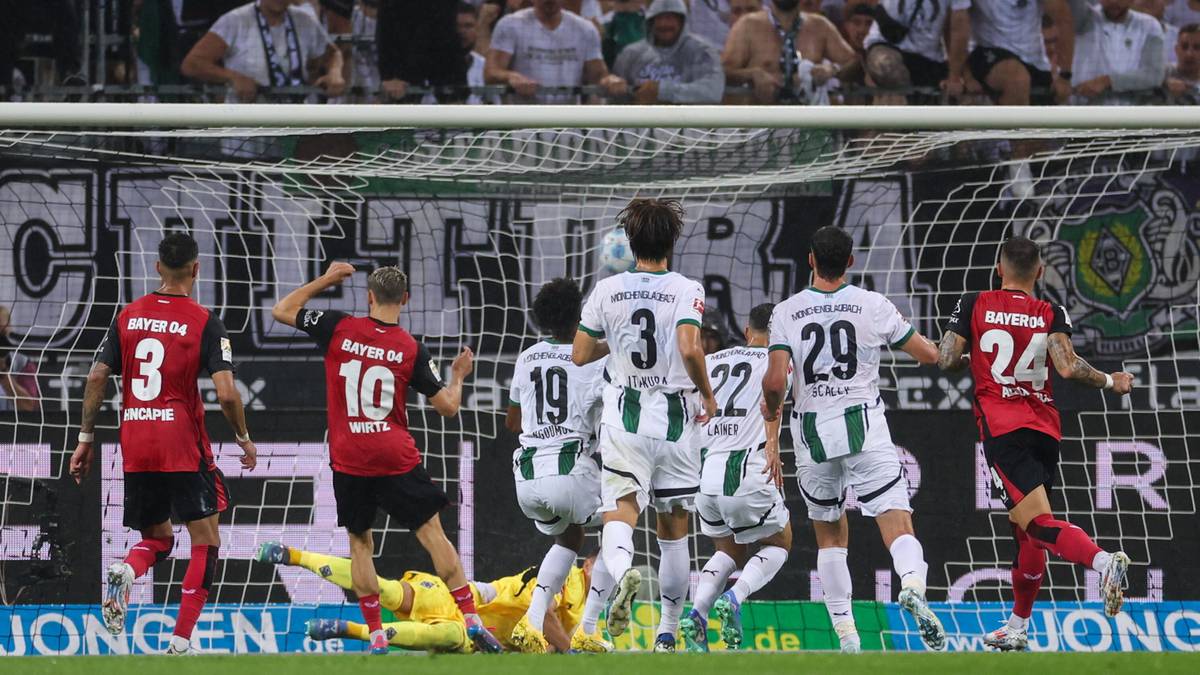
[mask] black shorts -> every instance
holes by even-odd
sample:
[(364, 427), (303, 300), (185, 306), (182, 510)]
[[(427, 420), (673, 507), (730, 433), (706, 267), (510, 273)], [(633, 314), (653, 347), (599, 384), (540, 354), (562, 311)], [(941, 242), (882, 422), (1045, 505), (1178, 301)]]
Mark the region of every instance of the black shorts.
[(996, 97), (999, 93), (988, 86), (986, 82), (987, 76), (996, 64), (1007, 59), (1014, 59), (1020, 62), (1025, 67), (1029, 74), (1031, 87), (1031, 104), (1038, 105), (1049, 105), (1054, 103), (1054, 95), (1049, 90), (1052, 85), (1051, 73), (1037, 68), (1021, 60), (1015, 53), (1001, 48), (989, 47), (976, 47), (968, 57), (968, 66), (973, 76), (990, 96)]
[(337, 506), (338, 525), (355, 534), (360, 534), (371, 529), (378, 511), (383, 510), (407, 529), (415, 530), (428, 521), (448, 505), (449, 501), (444, 491), (434, 483), (423, 466), (419, 465), (405, 474), (382, 476), (359, 476), (333, 471), (334, 492)]
[(984, 454), (991, 473), (994, 487), (998, 488), (1007, 509), (1011, 510), (1028, 494), (1039, 486), (1044, 486), (1048, 493), (1053, 486), (1058, 474), (1059, 441), (1044, 433), (1030, 429), (1018, 429), (1011, 432), (983, 440)]
[(230, 501), (221, 470), (215, 469), (193, 472), (128, 472), (124, 474), (124, 506), (123, 525), (135, 530), (142, 530), (169, 520), (175, 523), (186, 523), (202, 519), (227, 510)]
[(881, 42), (875, 44), (868, 48), (867, 52), (879, 48), (893, 49), (901, 55), (902, 61), (909, 74), (911, 84), (915, 87), (939, 88), (941, 84), (948, 76), (948, 65), (944, 62), (940, 62), (929, 59), (919, 54), (903, 51), (893, 45)]

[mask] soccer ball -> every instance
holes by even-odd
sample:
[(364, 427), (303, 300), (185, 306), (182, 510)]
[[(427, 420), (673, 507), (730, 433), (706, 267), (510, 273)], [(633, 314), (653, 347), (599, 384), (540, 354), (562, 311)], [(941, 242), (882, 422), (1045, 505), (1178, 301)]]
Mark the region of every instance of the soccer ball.
[(602, 241), (600, 251), (600, 262), (604, 268), (613, 273), (619, 273), (632, 270), (635, 266), (636, 261), (629, 244), (628, 238), (623, 228), (617, 228), (605, 235)]

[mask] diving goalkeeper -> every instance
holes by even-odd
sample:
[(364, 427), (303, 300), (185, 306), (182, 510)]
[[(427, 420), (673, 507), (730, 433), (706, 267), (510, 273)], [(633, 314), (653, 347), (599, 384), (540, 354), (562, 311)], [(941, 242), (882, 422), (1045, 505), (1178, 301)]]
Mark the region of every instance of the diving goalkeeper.
[[(444, 582), (435, 575), (417, 571), (408, 571), (398, 580), (379, 577), (381, 606), (394, 614), (397, 620), (383, 625), (389, 645), (406, 649), (439, 652), (471, 652), (472, 643), (467, 636), (462, 615)], [(482, 621), (508, 651), (518, 651), (509, 639), (513, 628), (526, 612), (532, 599), (538, 570), (535, 566), (517, 574), (489, 582), (471, 581), (470, 585)], [(560, 593), (556, 595), (547, 609), (544, 634), (553, 651), (566, 652), (571, 648), (571, 635), (581, 620), (589, 586), (591, 568), (596, 559), (593, 555), (580, 567), (572, 568)], [(309, 552), (271, 541), (261, 544), (256, 559), (265, 563), (299, 566), (344, 589), (352, 589), (349, 559)], [(338, 619), (314, 619), (307, 622), (306, 633), (314, 640), (344, 638), (368, 641), (371, 634), (366, 624)]]

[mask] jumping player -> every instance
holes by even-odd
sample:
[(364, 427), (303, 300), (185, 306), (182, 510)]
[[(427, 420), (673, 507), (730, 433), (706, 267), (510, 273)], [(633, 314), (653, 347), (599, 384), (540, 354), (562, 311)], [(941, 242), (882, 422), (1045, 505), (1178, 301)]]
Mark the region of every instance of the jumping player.
[(923, 364), (937, 361), (937, 348), (910, 325), (885, 296), (847, 283), (846, 271), (853, 263), (851, 236), (838, 227), (826, 226), (813, 233), (809, 263), (815, 273), (813, 284), (776, 306), (771, 321), (769, 370), (763, 382), (766, 421), (772, 422), (784, 397), (789, 370), (794, 364), (792, 430), (796, 445), (799, 485), (813, 523), (818, 546), (817, 571), (824, 590), (826, 606), (844, 652), (860, 652), (861, 644), (851, 613), (851, 582), (847, 563), (848, 530), (844, 506), (846, 487), (853, 487), (864, 515), (875, 519), (902, 585), (898, 600), (917, 622), (919, 633), (929, 650), (942, 650), (945, 645), (944, 629), (925, 599), (927, 567), (921, 545), (914, 535), (907, 484), (889, 429), (879, 391), (878, 372), (882, 348), (901, 349)]
[(605, 388), (601, 428), (603, 527), (601, 557), (608, 572), (618, 581), (607, 612), (607, 629), (613, 637), (623, 634), (630, 619), (632, 603), (642, 577), (633, 566), (633, 528), (646, 505), (653, 504), (661, 556), (659, 574), (662, 612), (654, 650), (674, 652), (678, 625), (689, 583), (691, 561), (686, 537), (700, 478), (700, 445), (695, 429), (717, 411), (706, 369), (700, 331), (704, 305), (703, 286), (668, 269), (669, 258), (682, 229), (682, 208), (674, 200), (634, 199), (619, 215), (637, 261), (635, 269), (599, 281), (584, 306), (573, 347), (572, 360), (581, 366), (611, 353), (607, 366), (612, 382)]
[(1082, 528), (1053, 517), (1048, 496), (1056, 478), (1062, 425), (1053, 398), (1046, 363), (1048, 355), (1061, 377), (1123, 395), (1131, 391), (1134, 377), (1128, 372), (1100, 373), (1075, 353), (1071, 340), (1071, 321), (1062, 307), (1034, 298), (1034, 289), (1044, 270), (1039, 245), (1026, 237), (1012, 237), (1002, 244), (997, 269), (1002, 289), (962, 295), (950, 319), (940, 344), (938, 366), (950, 372), (970, 367), (975, 383), (975, 413), (989, 469), (1006, 506), (1017, 551), (1012, 571), (1014, 603), (1008, 623), (984, 637), (985, 644), (1001, 651), (1025, 650), (1028, 642), (1027, 630), (1033, 604), (1040, 589), (1046, 563), (1045, 551), (1100, 573), (1106, 614), (1117, 616), (1123, 601), (1123, 587), (1130, 560), (1124, 552), (1109, 553), (1099, 548)]
[(372, 524), (381, 508), (414, 534), (432, 558), (436, 572), (449, 588), (463, 615), (468, 634), (480, 651), (500, 652), (500, 645), (481, 623), (458, 554), (442, 529), (439, 513), (449, 502), (444, 492), (428, 476), (409, 428), (405, 402), (409, 387), (426, 396), (433, 409), (446, 418), (456, 415), (460, 406), (463, 380), (472, 370), (473, 353), (467, 347), (452, 361), (450, 382), (444, 385), (427, 349), (398, 324), (399, 313), (409, 298), (406, 275), (396, 267), (379, 267), (367, 277), (369, 316), (357, 318), (338, 311), (307, 310), (306, 304), (325, 289), (341, 284), (355, 272), (354, 266), (335, 261), (324, 275), (289, 294), (276, 304), (272, 314), (277, 321), (302, 330), (316, 340), (325, 353), (330, 456), (339, 523), (349, 534), (354, 586), (366, 624), (371, 628), (371, 653), (387, 654), (388, 646), (381, 619), (378, 583), (373, 561)]
[[(723, 350), (706, 357), (710, 378), (715, 384), (718, 412), (705, 429), (700, 494), (695, 499), (703, 533), (712, 539), (717, 550), (704, 566), (693, 599), (693, 607), (680, 626), (689, 652), (708, 652), (707, 623), (709, 608), (714, 609), (722, 622), (722, 638), (729, 649), (740, 649), (742, 638), (740, 607), (747, 597), (770, 582), (786, 562), (791, 546), (790, 516), (781, 494), (782, 472), (779, 454), (779, 416), (765, 424), (762, 414), (762, 382), (768, 363), (769, 324), (774, 304), (766, 303), (752, 308), (745, 331), (746, 345)], [(740, 568), (740, 577), (731, 589), (721, 594), (731, 573)], [(758, 547), (752, 557), (750, 546)]]
[(249, 471), (256, 466), (256, 449), (249, 437), (242, 401), (234, 383), (232, 349), (221, 319), (189, 297), (200, 270), (197, 242), (186, 234), (172, 233), (159, 243), (156, 269), (162, 281), (159, 289), (123, 307), (102, 343), (85, 387), (79, 443), (70, 460), (70, 473), (79, 484), (88, 474), (93, 456), (94, 426), (110, 374), (123, 375), (120, 440), (124, 478), (124, 526), (140, 531), (142, 540), (131, 548), (123, 561), (109, 565), (102, 612), (108, 631), (116, 636), (123, 631), (132, 582), (169, 556), (174, 545), (173, 523), (185, 523), (191, 542), (191, 556), (183, 581), (179, 612), (167, 654), (188, 653), (191, 634), (209, 595), (219, 550), (218, 516), (230, 503), (221, 472), (216, 468), (204, 422), (204, 409), (197, 383), (201, 370), (211, 375), (221, 408), (243, 453), (240, 464)]
[[(520, 437), (520, 446), (513, 453), (513, 468), (518, 502), (524, 514), (532, 520), (539, 531), (556, 539), (537, 569), (537, 577), (528, 611), (512, 632), (510, 640), (523, 652), (542, 653), (548, 649), (543, 630), (543, 617), (556, 589), (561, 588), (584, 542), (584, 526), (592, 522), (600, 506), (600, 465), (592, 450), (592, 438), (603, 388), (603, 360), (577, 367), (571, 360), (572, 340), (578, 326), (582, 299), (578, 285), (573, 280), (560, 278), (544, 284), (533, 301), (533, 321), (550, 336), (525, 350), (516, 359), (505, 426)], [(600, 563), (596, 569), (598, 589), (611, 589), (613, 582)], [(584, 641), (604, 642), (599, 635), (575, 634), (576, 650), (587, 650)]]

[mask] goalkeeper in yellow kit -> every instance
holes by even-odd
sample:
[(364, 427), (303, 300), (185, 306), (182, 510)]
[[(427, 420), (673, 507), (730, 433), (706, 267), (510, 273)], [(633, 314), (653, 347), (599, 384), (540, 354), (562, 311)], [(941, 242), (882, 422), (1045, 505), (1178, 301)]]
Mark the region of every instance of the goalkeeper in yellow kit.
[[(379, 577), (381, 606), (393, 613), (398, 620), (382, 625), (390, 645), (406, 649), (442, 652), (470, 652), (472, 648), (466, 632), (462, 615), (444, 583), (438, 576), (418, 571), (408, 571), (398, 580)], [(535, 566), (518, 574), (487, 582), (472, 581), (470, 585), (482, 621), (508, 651), (516, 651), (510, 640), (512, 629), (528, 611), (538, 573)], [(582, 618), (594, 556), (571, 570), (560, 593), (555, 596), (547, 611), (545, 619), (545, 638), (554, 651), (567, 652), (571, 647), (571, 635)], [(351, 589), (350, 559), (308, 552), (271, 541), (260, 545), (256, 558), (259, 562), (299, 566), (344, 589)], [(345, 638), (368, 641), (371, 633), (364, 623), (334, 619), (315, 619), (307, 622), (306, 633), (314, 640)]]

